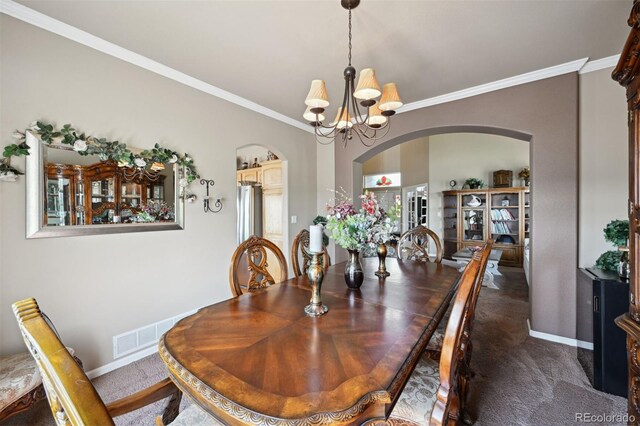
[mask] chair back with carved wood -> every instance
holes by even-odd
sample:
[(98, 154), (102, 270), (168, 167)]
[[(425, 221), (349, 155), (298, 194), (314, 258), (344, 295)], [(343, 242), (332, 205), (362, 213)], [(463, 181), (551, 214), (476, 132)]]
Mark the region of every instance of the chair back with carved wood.
[(422, 225), (418, 226), (404, 233), (401, 237), (397, 245), (397, 255), (398, 259), (421, 260), (426, 262), (430, 261), (428, 253), (429, 239), (433, 239), (436, 249), (436, 256), (434, 260), (435, 263), (441, 263), (443, 255), (443, 250), (441, 242), (436, 233)]
[(469, 327), (471, 327), (473, 323), (475, 316), (475, 310), (480, 292), (482, 286), (489, 257), (490, 256), (494, 240), (490, 239), (480, 251), (480, 270), (474, 284), (474, 289), (472, 293), (472, 299), (469, 306)]
[(480, 268), (476, 277), (471, 294), (471, 299), (468, 305), (464, 324), (461, 344), (464, 348), (464, 356), (461, 362), (458, 379), (459, 393), (458, 412), (464, 412), (466, 408), (466, 398), (470, 380), (472, 376), (471, 361), (473, 346), (471, 335), (475, 317), (475, 311), (477, 304), (490, 254), (492, 249), (493, 241), (490, 239), (486, 244), (483, 249), (479, 251), (480, 255)]
[(288, 268), (286, 260), (281, 250), (272, 241), (255, 236), (251, 236), (237, 247), (232, 257), (229, 275), (230, 286), (234, 297), (237, 297), (243, 294), (243, 289), (250, 291), (269, 286), (284, 281), (288, 280)]
[(54, 418), (58, 425), (114, 425), (113, 420), (106, 407), (87, 376), (59, 339), (50, 325), (43, 316), (35, 299), (27, 299), (13, 304), (13, 310), (26, 344), (38, 366)]
[(436, 401), (432, 412), (430, 425), (440, 425), (462, 422), (461, 415), (464, 404), (468, 382), (466, 363), (468, 359), (466, 354), (469, 340), (469, 326), (473, 310), (471, 306), (477, 299), (473, 294), (477, 291), (478, 283), (482, 283), (481, 274), (483, 267), (482, 262), (487, 260), (491, 249), (491, 244), (487, 244), (482, 251), (474, 253), (471, 260), (464, 270), (454, 302), (445, 333), (439, 365), (440, 384), (436, 396)]
[[(79, 363), (62, 343), (49, 319), (41, 311), (35, 299), (30, 298), (13, 303), (12, 308), (27, 347), (38, 367), (55, 422), (58, 426), (114, 425), (113, 418), (141, 408), (145, 406), (170, 397), (162, 416), (156, 419), (156, 425), (168, 424), (179, 417), (179, 407), (182, 393), (168, 377), (147, 388), (108, 404), (104, 403)], [(184, 413), (189, 414), (196, 410), (189, 407)]]
[[(293, 272), (296, 277), (300, 277), (306, 273), (311, 260), (311, 254), (309, 251), (309, 233), (308, 229), (302, 229), (296, 236), (292, 244), (291, 257)], [(328, 251), (326, 250), (326, 246), (323, 245), (323, 254), (322, 261), (326, 270), (331, 264), (331, 260)]]

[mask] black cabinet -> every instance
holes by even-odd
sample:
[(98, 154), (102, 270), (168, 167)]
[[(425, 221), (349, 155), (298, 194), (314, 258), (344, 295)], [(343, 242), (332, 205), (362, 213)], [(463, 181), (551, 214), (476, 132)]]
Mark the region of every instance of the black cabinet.
[[(626, 335), (614, 322), (615, 318), (628, 311), (629, 284), (620, 280), (617, 274), (603, 271), (596, 268), (578, 269), (577, 290), (577, 311), (576, 332), (579, 343), (578, 352), (578, 359), (594, 388), (609, 393), (627, 398), (627, 382)], [(588, 348), (590, 342), (594, 347)]]

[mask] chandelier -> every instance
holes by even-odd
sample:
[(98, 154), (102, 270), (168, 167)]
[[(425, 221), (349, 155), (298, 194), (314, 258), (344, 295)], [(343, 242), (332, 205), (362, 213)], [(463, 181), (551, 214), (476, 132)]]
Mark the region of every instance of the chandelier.
[(365, 146), (372, 146), (376, 140), (383, 138), (388, 133), (390, 126), (390, 117), (403, 105), (395, 83), (386, 83), (381, 90), (373, 68), (364, 68), (360, 73), (357, 86), (355, 85), (356, 69), (351, 65), (352, 53), (352, 12), (359, 4), (361, 0), (341, 0), (342, 6), (348, 10), (348, 66), (344, 69), (345, 88), (341, 107), (339, 107), (335, 120), (327, 125), (323, 124), (325, 117), (324, 113), (329, 104), (324, 80), (313, 80), (305, 102), (307, 106), (303, 116), (313, 126), (317, 141), (322, 144), (327, 144), (340, 139), (346, 147), (347, 142), (352, 139), (354, 133)]

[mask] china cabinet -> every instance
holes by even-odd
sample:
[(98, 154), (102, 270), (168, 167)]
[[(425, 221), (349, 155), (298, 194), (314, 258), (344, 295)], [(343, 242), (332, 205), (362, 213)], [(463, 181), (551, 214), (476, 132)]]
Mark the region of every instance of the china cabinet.
[(627, 359), (628, 367), (628, 404), (629, 424), (637, 424), (640, 417), (640, 344), (640, 194), (640, 80), (640, 63), (638, 59), (640, 55), (640, 0), (634, 0), (633, 8), (627, 22), (631, 30), (621, 54), (619, 61), (612, 74), (613, 79), (617, 81), (626, 88), (627, 116), (629, 134), (629, 177), (628, 181), (629, 195), (628, 212), (629, 218), (630, 278), (628, 298), (628, 312), (616, 318), (616, 324), (626, 332)]
[(47, 164), (47, 192), (45, 225), (83, 225), (112, 223), (120, 221), (128, 221), (130, 217), (140, 212), (141, 207), (149, 201), (164, 201), (164, 182), (165, 176), (157, 172), (134, 172), (118, 166), (115, 162), (108, 161), (87, 166), (56, 164)]
[(525, 244), (525, 238), (529, 238), (530, 226), (530, 195), (529, 188), (521, 187), (509, 187), (443, 191), (443, 218), (444, 256), (450, 259), (454, 253), (466, 247), (482, 245), (490, 238), (494, 241), (494, 248), (502, 250), (500, 265), (521, 267), (523, 262), (523, 248)]

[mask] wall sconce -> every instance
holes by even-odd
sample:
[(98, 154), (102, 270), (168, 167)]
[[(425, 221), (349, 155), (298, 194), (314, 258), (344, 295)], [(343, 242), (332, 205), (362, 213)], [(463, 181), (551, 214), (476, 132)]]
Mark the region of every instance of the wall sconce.
[(201, 179), (200, 182), (202, 185), (206, 185), (206, 196), (203, 201), (204, 209), (205, 213), (209, 212), (216, 213), (221, 211), (222, 207), (222, 202), (220, 197), (215, 198), (212, 210), (210, 202), (209, 188), (214, 186), (215, 184), (214, 180)]

